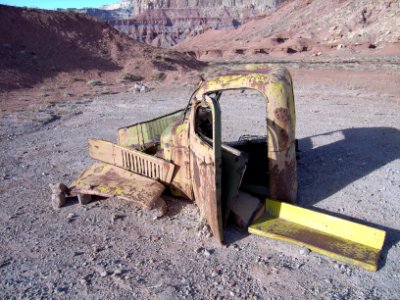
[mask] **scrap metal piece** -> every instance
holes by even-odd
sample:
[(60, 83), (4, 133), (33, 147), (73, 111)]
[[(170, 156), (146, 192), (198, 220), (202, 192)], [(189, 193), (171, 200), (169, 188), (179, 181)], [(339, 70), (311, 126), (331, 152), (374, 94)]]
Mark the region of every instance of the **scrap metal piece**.
[(222, 176), (221, 181), (222, 187), (221, 196), (222, 200), (223, 212), (224, 224), (226, 224), (228, 220), (230, 213), (230, 207), (232, 203), (238, 195), (239, 189), (242, 182), (243, 177), (246, 170), (248, 161), (248, 157), (245, 153), (240, 151), (225, 144), (222, 144), (222, 172)]
[(229, 203), (229, 207), (232, 212), (234, 219), (238, 226), (242, 228), (247, 228), (251, 222), (257, 214), (259, 210), (263, 208), (263, 206), (259, 199), (252, 196), (248, 194), (243, 192), (239, 192), (237, 196)]
[(167, 161), (147, 154), (142, 152), (126, 148), (127, 147), (120, 146), (107, 141), (95, 139), (89, 139), (89, 155), (95, 159), (130, 171), (153, 179), (158, 180), (167, 185), (171, 182), (175, 166)]
[(165, 129), (172, 123), (179, 119), (182, 119), (184, 114), (184, 110), (180, 110), (145, 122), (137, 123), (126, 127), (118, 128), (118, 145), (127, 147), (133, 145), (138, 145), (145, 148), (145, 145), (156, 138), (159, 138)]
[(386, 232), (381, 230), (342, 219), (277, 201), (267, 199), (265, 204), (267, 215), (255, 221), (249, 228), (249, 232), (255, 234), (276, 239), (290, 242), (312, 250), (346, 263), (350, 263), (371, 271), (376, 271), (380, 253), (384, 243)]
[(153, 179), (142, 176), (114, 166), (103, 163), (95, 163), (86, 169), (72, 185), (72, 192), (76, 194), (96, 195), (106, 197), (118, 197), (118, 198), (133, 202), (145, 208), (151, 209), (156, 206), (157, 202), (165, 188), (163, 184)]

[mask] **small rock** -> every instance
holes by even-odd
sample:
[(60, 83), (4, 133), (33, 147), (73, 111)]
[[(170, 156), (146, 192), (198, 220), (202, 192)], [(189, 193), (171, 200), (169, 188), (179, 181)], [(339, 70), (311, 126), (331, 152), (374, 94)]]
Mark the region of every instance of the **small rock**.
[(67, 289), (68, 288), (62, 287), (57, 287), (55, 291), (56, 293), (57, 294), (61, 294), (59, 295), (66, 293)]
[(103, 277), (107, 276), (107, 272), (105, 271), (99, 273), (101, 277)]
[(84, 278), (82, 278), (80, 279), (80, 283), (85, 286), (89, 283), (88, 282), (85, 276)]
[(208, 257), (211, 256), (211, 252), (209, 250), (205, 249), (203, 251), (204, 256)]
[(74, 257), (83, 255), (85, 253), (82, 251), (74, 251), (73, 255)]
[(296, 269), (300, 269), (303, 265), (304, 267), (304, 263), (296, 263), (295, 266)]
[(118, 220), (120, 219), (123, 220), (126, 216), (122, 214), (119, 214), (113, 213), (111, 217), (111, 219), (113, 223)]
[(338, 44), (337, 47), (338, 51), (340, 49), (342, 49), (346, 47), (342, 44)]
[(4, 267), (10, 264), (11, 263), (11, 259), (5, 259), (7, 260), (0, 261), (0, 268)]
[(128, 91), (132, 91), (140, 93), (146, 93), (150, 91), (150, 88), (149, 88), (143, 84), (139, 83), (135, 83), (135, 85)]
[(118, 269), (114, 270), (113, 274), (114, 276), (118, 276), (122, 274), (122, 270), (121, 269)]
[(67, 216), (68, 223), (69, 222), (70, 222), (74, 221), (77, 216), (73, 213), (69, 213)]
[(204, 251), (204, 248), (202, 247), (200, 247), (195, 250), (196, 253), (200, 253)]
[(301, 248), (299, 252), (301, 255), (307, 255), (311, 252), (310, 249), (306, 248)]
[(101, 266), (97, 266), (96, 272), (97, 271), (101, 277), (106, 277), (108, 274), (106, 270)]
[(102, 81), (98, 80), (90, 80), (85, 83), (88, 85), (95, 86), (99, 86), (103, 84)]
[(113, 280), (115, 284), (116, 284), (123, 289), (127, 290), (128, 291), (132, 291), (132, 287), (125, 281), (122, 278), (118, 277), (114, 277), (116, 276), (112, 277)]
[(65, 204), (66, 200), (66, 195), (70, 194), (69, 193), (68, 189), (65, 185), (61, 183), (56, 183), (58, 184), (51, 184), (49, 185), (51, 190), (52, 190), (51, 202), (54, 209), (58, 209), (62, 207)]
[(237, 244), (233, 244), (232, 248), (236, 251), (241, 251), (241, 249)]

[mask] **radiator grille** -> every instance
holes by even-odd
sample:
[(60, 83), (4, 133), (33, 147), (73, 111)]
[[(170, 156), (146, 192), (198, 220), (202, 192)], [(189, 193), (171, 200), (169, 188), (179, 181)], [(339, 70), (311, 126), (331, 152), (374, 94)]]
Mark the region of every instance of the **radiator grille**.
[(126, 152), (128, 151), (121, 150), (122, 161), (123, 163), (123, 167), (135, 173), (140, 174), (147, 177), (163, 181), (167, 180), (164, 173), (163, 167), (160, 163), (150, 161), (145, 158), (139, 156), (132, 153)]

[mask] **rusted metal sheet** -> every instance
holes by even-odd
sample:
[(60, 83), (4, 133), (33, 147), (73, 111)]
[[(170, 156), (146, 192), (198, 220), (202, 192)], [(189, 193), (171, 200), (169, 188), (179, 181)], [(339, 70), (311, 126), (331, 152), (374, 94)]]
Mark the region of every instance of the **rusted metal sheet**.
[(259, 211), (263, 209), (263, 206), (259, 199), (252, 196), (248, 194), (243, 192), (239, 192), (237, 196), (229, 202), (229, 207), (233, 214), (236, 224), (243, 228), (247, 228), (250, 224), (250, 223), (255, 217)]
[(223, 211), (224, 223), (226, 223), (229, 217), (231, 209), (238, 195), (240, 186), (247, 166), (248, 159), (246, 154), (236, 149), (222, 143), (222, 162), (221, 177), (222, 185), (221, 196)]
[(164, 130), (172, 123), (179, 119), (181, 120), (183, 118), (184, 110), (180, 110), (148, 121), (124, 127), (118, 129), (118, 145), (125, 146), (138, 146), (143, 148), (148, 143), (160, 137)]
[(203, 95), (225, 90), (246, 88), (258, 90), (266, 97), (267, 105), (267, 110), (266, 114), (268, 147), (269, 169), (270, 172), (269, 181), (270, 194), (271, 198), (294, 203), (297, 195), (297, 169), (295, 153), (295, 111), (292, 78), (286, 68), (280, 67), (264, 67), (260, 69), (251, 64), (246, 71), (236, 71), (231, 75), (223, 75), (203, 82), (196, 94), (196, 99), (202, 99)]
[(376, 271), (380, 252), (383, 246), (386, 234), (384, 231), (328, 215), (316, 212), (285, 203), (266, 199), (266, 216), (262, 217), (254, 222), (249, 228), (249, 232), (255, 234), (276, 239), (290, 242), (310, 249), (346, 263), (351, 263), (372, 271)]
[(171, 124), (164, 132), (161, 137), (161, 141), (162, 157), (166, 160), (172, 162), (176, 166), (170, 187), (171, 192), (174, 196), (186, 198), (192, 200), (194, 199), (190, 169), (190, 164), (189, 159), (190, 155), (189, 138), (189, 125), (186, 118), (184, 121), (178, 120)]
[[(221, 135), (220, 112), (219, 103), (205, 95), (204, 100), (193, 102), (189, 119), (190, 141), (190, 166), (192, 178), (195, 201), (200, 210), (201, 214), (207, 221), (213, 234), (219, 241), (223, 242), (223, 226), (221, 200)], [(203, 139), (198, 131), (199, 112), (200, 108), (206, 106), (211, 110), (212, 120), (212, 144), (207, 143), (205, 139)]]
[(157, 181), (105, 163), (95, 163), (86, 169), (75, 181), (72, 185), (72, 193), (77, 194), (81, 194), (96, 195), (106, 197), (118, 197), (118, 198), (133, 202), (142, 207), (150, 209), (156, 207), (158, 200), (165, 188), (163, 184)]
[(167, 161), (147, 154), (139, 151), (129, 149), (103, 140), (93, 139), (89, 139), (89, 155), (93, 158), (113, 165), (153, 179), (158, 180), (167, 185), (171, 182), (175, 166)]

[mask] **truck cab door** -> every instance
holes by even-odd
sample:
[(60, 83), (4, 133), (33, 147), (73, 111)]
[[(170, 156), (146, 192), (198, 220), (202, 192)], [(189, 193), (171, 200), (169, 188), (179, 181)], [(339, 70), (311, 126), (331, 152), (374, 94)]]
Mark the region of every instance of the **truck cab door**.
[(191, 110), (189, 120), (190, 162), (190, 168), (195, 201), (200, 210), (202, 217), (206, 219), (214, 236), (223, 243), (223, 225), (221, 196), (221, 115), (219, 103), (215, 100), (205, 95), (202, 100), (194, 100)]

